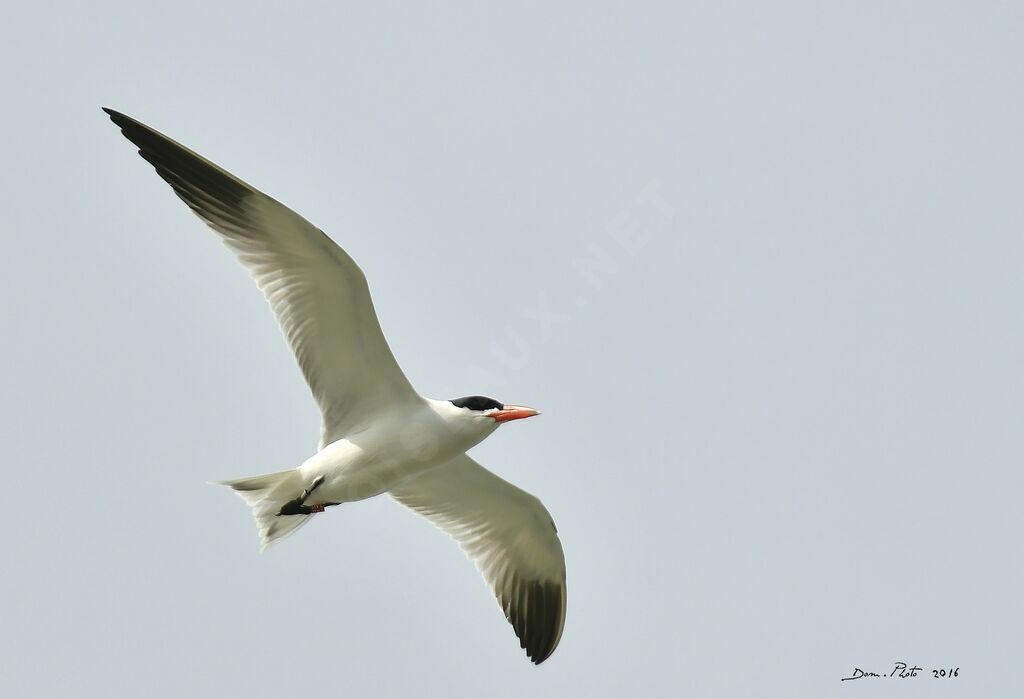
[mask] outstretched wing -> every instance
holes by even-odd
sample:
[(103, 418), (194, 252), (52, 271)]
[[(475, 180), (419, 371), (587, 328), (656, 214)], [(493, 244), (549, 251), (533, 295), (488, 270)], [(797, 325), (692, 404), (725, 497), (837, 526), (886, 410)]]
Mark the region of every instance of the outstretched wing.
[(109, 109), (103, 109), (179, 197), (232, 248), (265, 295), (291, 347), (323, 416), (321, 447), (341, 437), (380, 410), (399, 402), (417, 400), (417, 395), (399, 367), (381, 331), (364, 275), (354, 261), (319, 229), (287, 207), (195, 153), (136, 120)]
[(466, 455), (462, 455), (405, 482), (389, 492), (397, 501), (423, 516), (454, 538), (466, 554), (472, 559), (497, 598), (499, 604), (531, 660), (538, 664), (550, 656), (560, 641), (566, 613), (566, 582), (564, 556), (555, 526), (549, 513), (538, 499), (495, 475)]

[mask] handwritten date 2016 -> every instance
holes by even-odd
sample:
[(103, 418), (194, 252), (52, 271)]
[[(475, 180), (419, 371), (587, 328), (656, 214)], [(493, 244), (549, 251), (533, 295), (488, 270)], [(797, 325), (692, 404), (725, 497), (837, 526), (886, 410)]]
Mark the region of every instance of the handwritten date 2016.
[(903, 679), (930, 675), (935, 679), (951, 679), (959, 676), (960, 671), (959, 667), (924, 670), (921, 666), (910, 666), (904, 662), (900, 661), (895, 663), (892, 671), (887, 674), (868, 671), (855, 667), (850, 676), (841, 678), (841, 681), (855, 680), (865, 678), (899, 678)]

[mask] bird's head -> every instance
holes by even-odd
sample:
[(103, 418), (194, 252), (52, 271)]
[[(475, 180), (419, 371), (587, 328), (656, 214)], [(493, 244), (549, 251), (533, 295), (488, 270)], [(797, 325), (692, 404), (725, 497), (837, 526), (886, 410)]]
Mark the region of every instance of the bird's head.
[(451, 440), (446, 443), (446, 447), (460, 451), (468, 450), (490, 435), (503, 423), (536, 415), (540, 412), (529, 407), (503, 404), (496, 400), (482, 396), (468, 396), (447, 400), (428, 400), (429, 404), (446, 425)]
[(471, 419), (483, 421), (482, 424), (495, 427), (500, 424), (506, 422), (538, 415), (539, 411), (528, 407), (513, 405), (505, 405), (494, 399), (482, 396), (468, 396), (449, 400), (449, 402), (459, 409), (461, 415)]

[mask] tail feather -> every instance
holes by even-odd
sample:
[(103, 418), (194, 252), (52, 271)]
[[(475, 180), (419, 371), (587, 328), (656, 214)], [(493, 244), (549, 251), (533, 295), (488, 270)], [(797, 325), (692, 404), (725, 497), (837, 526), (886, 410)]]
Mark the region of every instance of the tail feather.
[(300, 474), (295, 468), (286, 471), (238, 479), (222, 481), (217, 483), (232, 488), (251, 508), (258, 527), (261, 543), (261, 551), (293, 533), (310, 520), (310, 515), (277, 515), (283, 506), (302, 492), (303, 484)]

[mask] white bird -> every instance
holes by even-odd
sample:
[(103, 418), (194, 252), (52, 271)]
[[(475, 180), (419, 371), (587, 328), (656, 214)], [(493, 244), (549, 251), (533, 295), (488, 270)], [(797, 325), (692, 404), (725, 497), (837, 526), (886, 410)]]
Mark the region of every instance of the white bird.
[(318, 452), (295, 469), (225, 482), (251, 506), (264, 548), (289, 535), (326, 508), (387, 493), (449, 534), (476, 564), (531, 660), (539, 664), (549, 657), (560, 641), (566, 614), (566, 577), (563, 551), (551, 515), (537, 498), (496, 476), (464, 453), (505, 422), (537, 415), (539, 411), (478, 396), (447, 400), (428, 400), (415, 391), (396, 362), (379, 325), (364, 274), (346, 252), (303, 217), (204, 158), (132, 118), (107, 108), (103, 109), (177, 195), (232, 249), (267, 298), (322, 413), (322, 430)]

